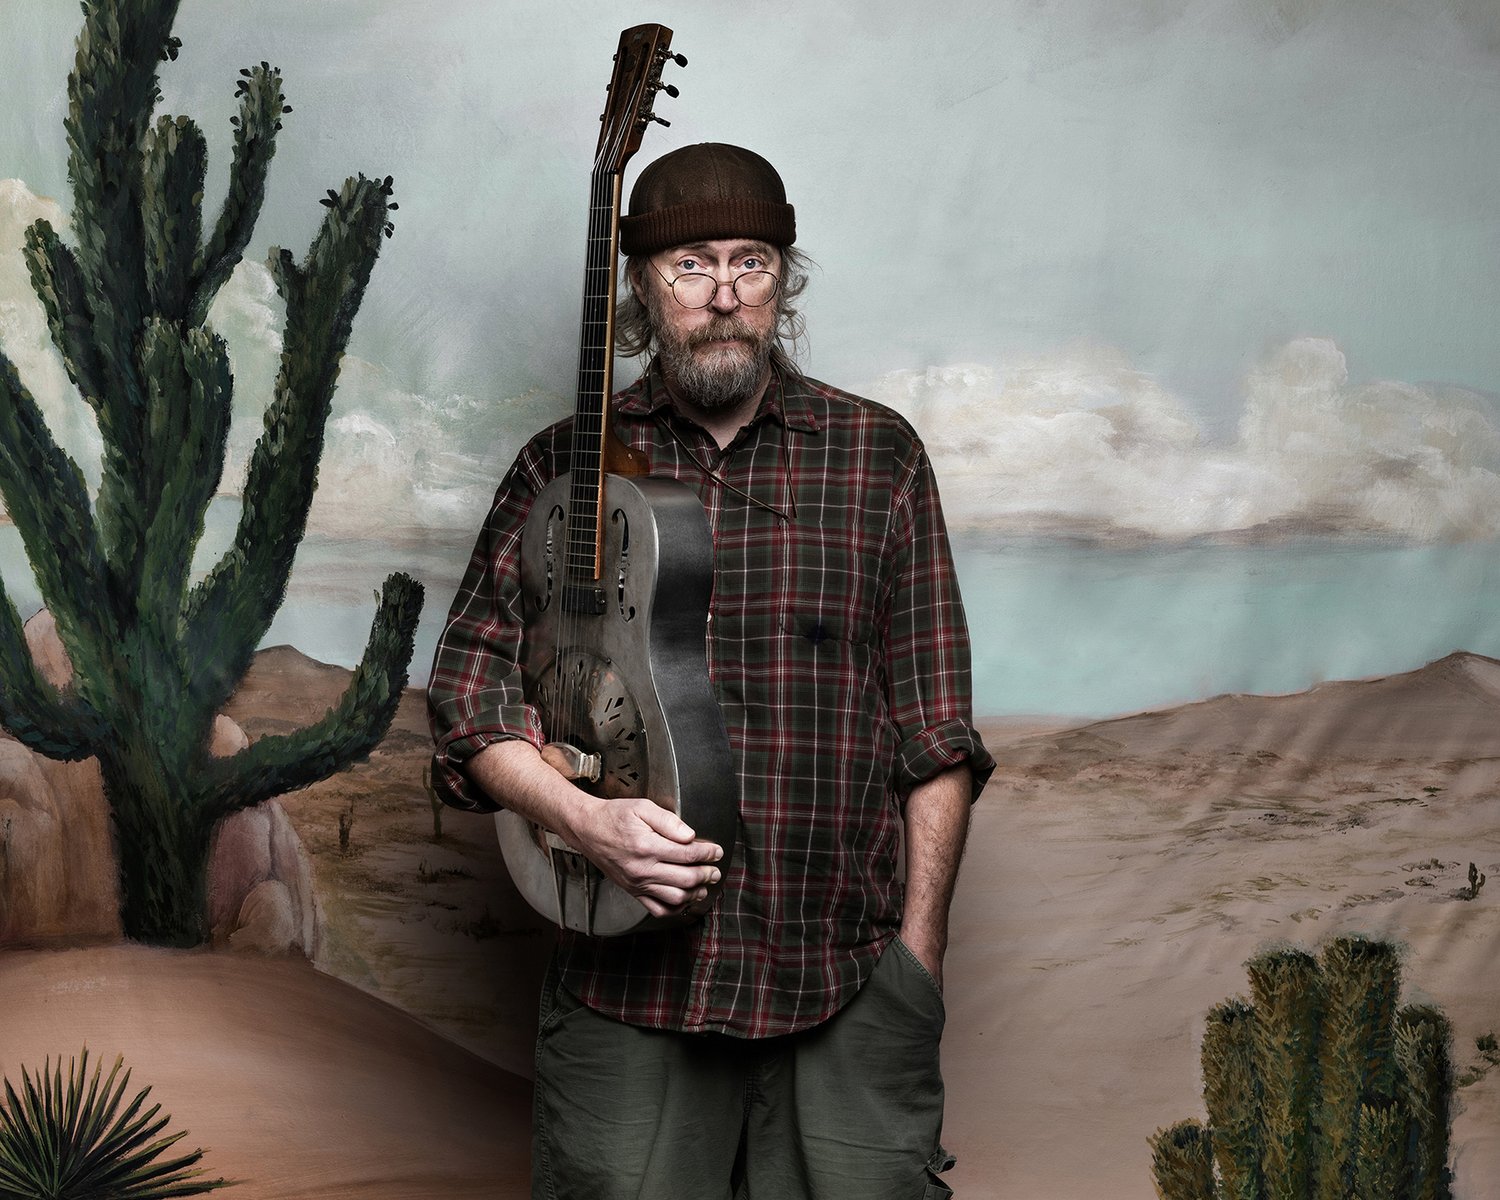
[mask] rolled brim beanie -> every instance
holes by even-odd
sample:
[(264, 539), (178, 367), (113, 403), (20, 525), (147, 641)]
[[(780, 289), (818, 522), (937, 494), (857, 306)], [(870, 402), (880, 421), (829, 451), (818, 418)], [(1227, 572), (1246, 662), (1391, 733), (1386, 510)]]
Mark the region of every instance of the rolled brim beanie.
[(721, 238), (754, 238), (782, 248), (795, 242), (795, 208), (786, 202), (784, 183), (769, 161), (742, 147), (718, 143), (701, 143), (678, 149), (650, 163), (640, 174), (631, 192), (628, 214), (620, 220), (620, 251), (627, 255), (651, 254), (678, 245)]

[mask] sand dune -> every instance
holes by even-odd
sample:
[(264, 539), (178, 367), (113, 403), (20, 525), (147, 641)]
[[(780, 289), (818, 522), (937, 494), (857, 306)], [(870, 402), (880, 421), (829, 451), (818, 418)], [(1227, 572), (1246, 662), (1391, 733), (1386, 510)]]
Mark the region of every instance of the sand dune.
[(124, 945), (59, 951), (18, 951), (0, 955), (0, 1071), (15, 1080), (18, 1065), (40, 1066), (45, 1056), (74, 1055), (85, 1045), (108, 1066), (119, 1053), (133, 1070), (132, 1089), (148, 1085), (189, 1146), (203, 1146), (208, 1172), (242, 1181), (225, 1194), (247, 1200), (435, 1200), (439, 1197), (493, 1198), (529, 1195), (529, 1084), (448, 1043), (408, 1016), (291, 958), (261, 959), (226, 953), (169, 951)]
[(1092, 723), (1070, 732), (1068, 743), (1076, 750), (1092, 745), (1101, 753), (1132, 756), (1177, 750), (1263, 752), (1307, 762), (1346, 759), (1380, 760), (1408, 758), (1436, 761), (1500, 757), (1500, 661), (1458, 651), (1415, 671), (1375, 679), (1324, 683), (1302, 693), (1283, 696), (1227, 695), (1174, 708)]

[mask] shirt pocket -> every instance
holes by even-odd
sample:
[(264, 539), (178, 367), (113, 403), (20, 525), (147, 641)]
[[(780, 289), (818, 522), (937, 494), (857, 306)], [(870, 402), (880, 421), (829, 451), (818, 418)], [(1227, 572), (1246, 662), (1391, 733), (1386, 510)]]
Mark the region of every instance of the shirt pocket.
[(791, 524), (783, 533), (780, 579), (779, 618), (782, 633), (801, 638), (815, 649), (826, 642), (871, 645), (877, 638), (882, 569), (879, 546), (858, 526), (826, 524)]

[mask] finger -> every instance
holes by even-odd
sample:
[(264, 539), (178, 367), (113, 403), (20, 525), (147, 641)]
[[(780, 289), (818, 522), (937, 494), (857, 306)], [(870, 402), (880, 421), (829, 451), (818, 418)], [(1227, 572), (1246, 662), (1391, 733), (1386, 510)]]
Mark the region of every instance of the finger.
[(689, 912), (705, 910), (696, 906), (704, 905), (708, 898), (708, 890), (705, 886), (691, 891), (685, 891), (677, 889), (663, 889), (658, 893), (648, 893), (636, 896), (640, 902), (653, 917), (674, 917)]
[(652, 847), (653, 855), (658, 862), (676, 865), (719, 864), (722, 860), (722, 849), (713, 843), (697, 841), (684, 845), (662, 839)]
[(691, 891), (701, 890), (717, 882), (720, 877), (720, 869), (714, 866), (683, 866), (667, 863), (660, 863), (646, 874), (645, 885), (676, 888)]
[(652, 886), (636, 897), (655, 915), (674, 915), (680, 913), (691, 901), (692, 893), (679, 888), (664, 886)]
[(643, 800), (636, 803), (635, 812), (653, 831), (674, 842), (682, 844), (692, 843), (696, 836), (692, 828), (675, 813), (649, 800)]

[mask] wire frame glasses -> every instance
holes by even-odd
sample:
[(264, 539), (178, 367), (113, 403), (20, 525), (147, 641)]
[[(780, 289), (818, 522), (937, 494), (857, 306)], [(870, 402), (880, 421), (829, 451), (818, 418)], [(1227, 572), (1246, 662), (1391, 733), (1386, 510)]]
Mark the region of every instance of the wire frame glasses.
[[(687, 309), (703, 309), (712, 303), (721, 284), (713, 275), (694, 272), (670, 278), (653, 263), (652, 267), (670, 288), (677, 303)], [(764, 270), (752, 270), (734, 277), (730, 285), (738, 302), (745, 307), (759, 307), (771, 302), (779, 287), (779, 277), (772, 272)]]

